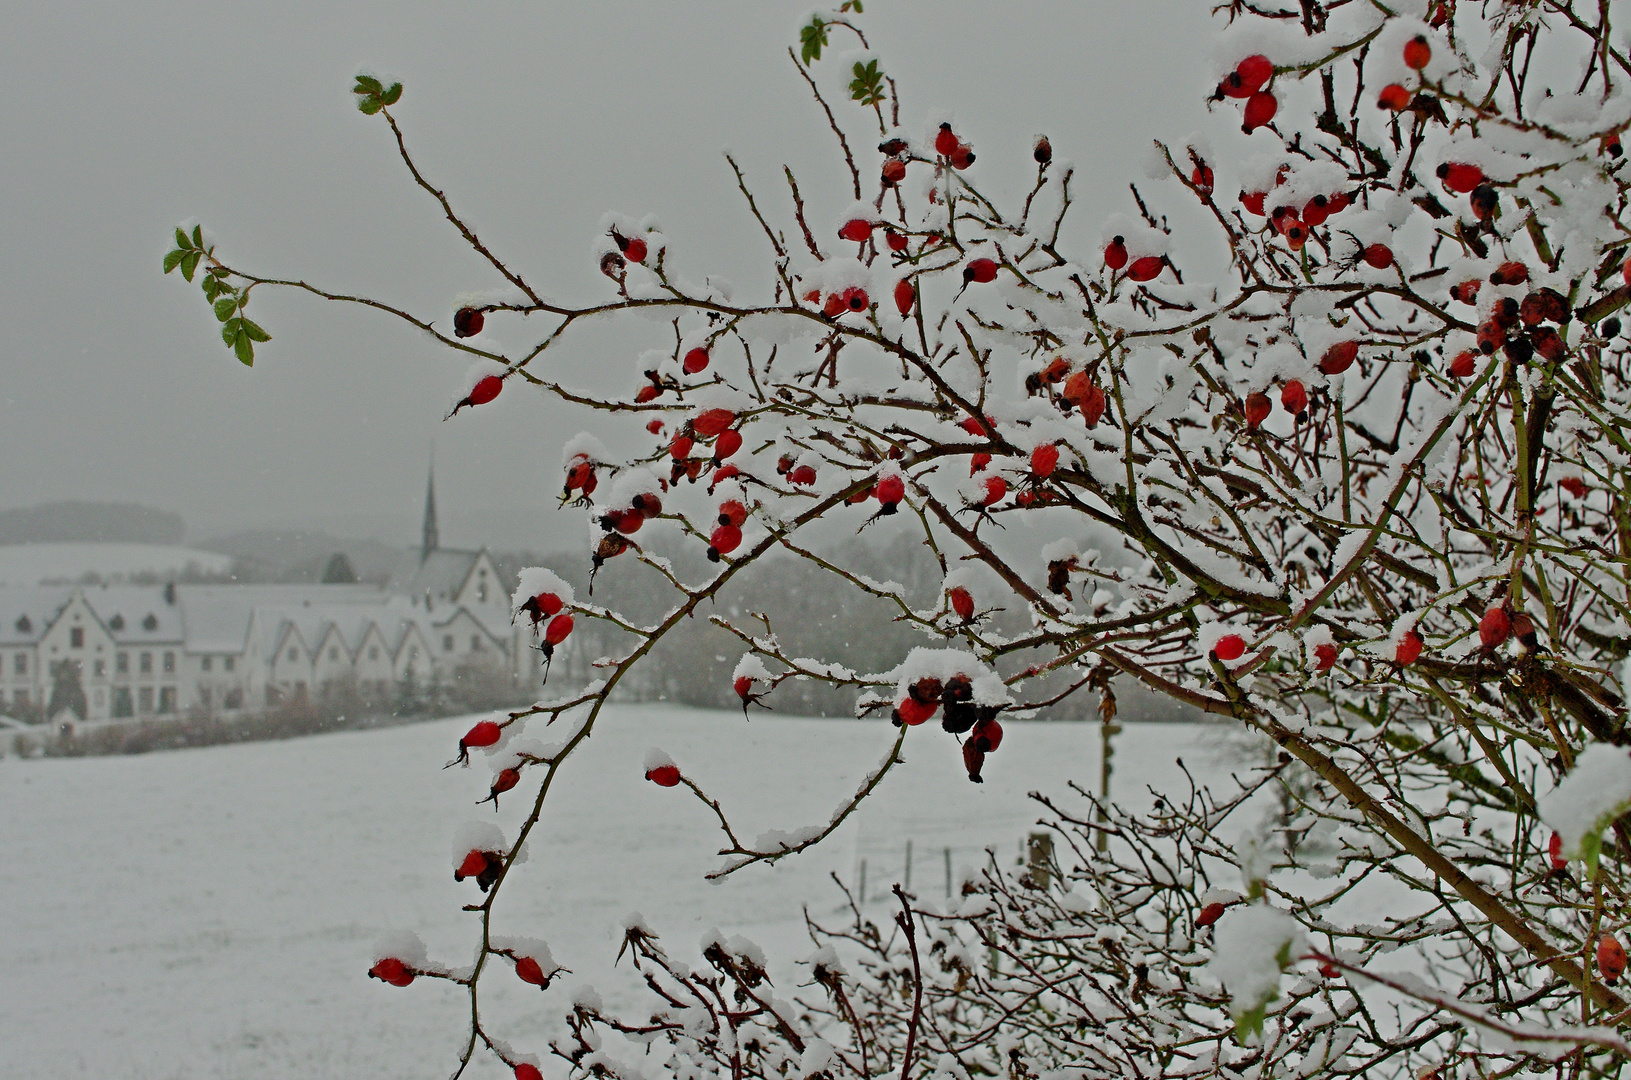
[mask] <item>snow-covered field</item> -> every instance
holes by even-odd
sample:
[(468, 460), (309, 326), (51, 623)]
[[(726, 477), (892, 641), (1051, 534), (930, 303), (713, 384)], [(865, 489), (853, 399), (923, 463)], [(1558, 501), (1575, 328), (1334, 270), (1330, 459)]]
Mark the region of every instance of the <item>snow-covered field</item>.
[[(465, 1026), (458, 988), (424, 979), (402, 990), (365, 978), (372, 941), (385, 929), (415, 928), (435, 957), (459, 964), (469, 959), (477, 923), (459, 907), (480, 894), (451, 880), (450, 837), (463, 821), (495, 817), (474, 805), (492, 776), (486, 767), (440, 770), (470, 718), (400, 728), (119, 758), (0, 761), (0, 1073), (6, 1080), (439, 1077), (449, 1074)], [(659, 745), (718, 797), (743, 834), (822, 822), (887, 748), (894, 731), (885, 723), (754, 717), (653, 705), (612, 709), (558, 781), (544, 818), (495, 912), (496, 931), (545, 937), (568, 974), (543, 994), (498, 971), (483, 983), (485, 1008), (519, 1049), (540, 1052), (577, 986), (592, 981), (613, 1003), (631, 1001), (627, 973), (611, 969), (625, 913), (638, 909), (676, 955), (695, 963), (698, 937), (712, 926), (766, 946), (779, 987), (802, 981), (792, 962), (808, 954), (799, 905), (830, 917), (841, 900), (827, 873), (853, 881), (864, 858), (874, 896), (903, 874), (906, 840), (913, 841), (913, 887), (925, 896), (943, 891), (947, 847), (957, 868), (980, 862), (987, 844), (1010, 860), (1038, 811), (1027, 790), (1063, 792), (1068, 779), (1097, 786), (1098, 725), (1012, 724), (980, 787), (966, 781), (954, 741), (931, 724), (910, 733), (905, 761), (845, 830), (804, 855), (709, 884), (719, 835), (709, 813), (684, 789), (660, 789), (641, 778), (646, 750)], [(1144, 806), (1143, 785), (1177, 787), (1179, 754), (1203, 777), (1220, 777), (1238, 760), (1214, 728), (1132, 724), (1118, 739), (1115, 780), (1118, 800)], [(524, 811), (518, 789), (496, 817), (511, 837)], [(495, 1077), (505, 1073), (486, 1061), (469, 1075)]]
[(0, 586), (31, 586), (44, 582), (75, 581), (92, 572), (105, 581), (114, 581), (141, 574), (168, 575), (182, 572), (192, 565), (205, 572), (223, 573), (231, 569), (233, 560), (230, 556), (181, 546), (129, 543), (61, 542), (0, 545)]

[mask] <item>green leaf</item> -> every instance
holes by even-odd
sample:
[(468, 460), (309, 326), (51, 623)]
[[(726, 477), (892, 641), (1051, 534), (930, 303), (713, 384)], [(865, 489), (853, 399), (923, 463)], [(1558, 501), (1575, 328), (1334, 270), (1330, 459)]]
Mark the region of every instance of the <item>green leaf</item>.
[(195, 224), (192, 234), (193, 246), (198, 249), (202, 249), (204, 246), (202, 237), (201, 224)]
[(163, 271), (166, 275), (171, 272), (180, 264), (186, 253), (180, 249), (175, 249), (166, 254), (163, 261)]
[(185, 232), (178, 227), (175, 234), (178, 247), (184, 250), (190, 250), (193, 246)]
[(213, 308), (218, 321), (225, 322), (232, 317), (238, 306), (237, 296), (229, 294), (218, 299), (214, 302)]
[(226, 322), (222, 327), (222, 336), (225, 343), (230, 347), (234, 345), (237, 335), (241, 328), (241, 319), (234, 318)]
[(181, 262), (181, 271), (185, 279), (190, 283), (193, 279), (199, 262), (203, 253), (194, 249), (186, 252)]
[(829, 36), (827, 25), (818, 17), (814, 17), (810, 23), (800, 29), (801, 51), (803, 62), (808, 66), (812, 61), (820, 59), (822, 48), (828, 44)]
[(207, 273), (219, 278), (224, 278), (228, 276), (230, 272), (225, 266), (216, 265), (208, 268)]
[(382, 83), (376, 78), (359, 73), (356, 77), (356, 86), (352, 92), (360, 94), (366, 93), (373, 94), (379, 94), (383, 89)]
[(1243, 1012), (1235, 1016), (1237, 1040), (1243, 1045), (1248, 1044), (1250, 1040), (1261, 1036), (1266, 1016), (1267, 1002), (1252, 1009)]
[(207, 299), (213, 302), (225, 286), (213, 276), (206, 275), (203, 279), (201, 287)]
[(371, 96), (363, 98), (359, 101), (358, 106), (359, 110), (366, 115), (373, 115), (379, 112), (383, 106), (382, 101), (377, 96)]
[(240, 330), (233, 345), (236, 356), (245, 366), (253, 366), (253, 346), (247, 333)]
[(253, 342), (265, 342), (271, 340), (271, 336), (257, 324), (247, 318), (243, 318), (241, 322), (244, 331)]
[(865, 106), (871, 106), (883, 101), (882, 76), (878, 69), (878, 61), (874, 59), (865, 65), (857, 61), (853, 68), (854, 78), (850, 84), (851, 98)]
[(392, 84), (384, 93), (382, 97), (382, 101), (384, 105), (388, 106), (396, 104), (401, 98), (403, 88), (401, 83), (397, 82)]

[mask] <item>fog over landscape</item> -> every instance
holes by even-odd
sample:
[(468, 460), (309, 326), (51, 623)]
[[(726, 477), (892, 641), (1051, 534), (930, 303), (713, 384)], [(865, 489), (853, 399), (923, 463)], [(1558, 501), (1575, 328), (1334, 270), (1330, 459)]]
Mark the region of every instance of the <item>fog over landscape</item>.
[(0, 1080), (258, 1080), (446, 1076), (453, 1080), (1444, 1080), (1631, 1075), (1631, 5), (1597, 0), (935, 0), (785, 0), (0, 4), (0, 855)]
[[(0, 281), (5, 379), (0, 406), (0, 510), (68, 499), (133, 503), (183, 515), (189, 544), (258, 529), (305, 529), (408, 547), (416, 542), (426, 468), (435, 445), (445, 544), (549, 551), (579, 544), (581, 513), (556, 511), (558, 446), (582, 425), (541, 393), (513, 392), (478, 413), (441, 420), (464, 387), (465, 365), (387, 319), (286, 294), (257, 294), (253, 314), (273, 334), (250, 371), (233, 360), (198, 293), (158, 270), (175, 223), (201, 220), (228, 257), (266, 272), (389, 297), (430, 319), (448, 320), (458, 296), (497, 284), (404, 171), (385, 130), (358, 116), (347, 89), (362, 64), (405, 81), (402, 121), (424, 168), (504, 255), (549, 293), (576, 302), (604, 294), (589, 251), (602, 213), (656, 214), (673, 241), (684, 274), (728, 279), (746, 294), (766, 288), (768, 253), (720, 152), (729, 147), (775, 213), (787, 202), (779, 166), (797, 170), (821, 223), (842, 209), (830, 134), (785, 51), (806, 8), (795, 3), (545, 5), (258, 5), (252, 8), (11, 5), (0, 44), (0, 127), (5, 139)], [(912, 110), (954, 110), (995, 170), (1012, 161), (1005, 186), (1023, 184), (1032, 132), (1048, 131), (1060, 158), (1077, 162), (1075, 242), (1082, 247), (1141, 172), (1151, 137), (1180, 138), (1204, 122), (1208, 27), (1202, 4), (1158, 1), (1013, 6), (885, 1), (867, 5), (866, 25)], [(664, 341), (656, 320), (579, 331), (550, 369), (583, 388), (621, 387), (635, 377), (633, 357)], [(531, 329), (518, 322), (497, 331), (513, 346)]]
[[(1154, 204), (1182, 253), (1155, 271), (1193, 292), (1150, 318), (1220, 302), (1206, 284), (1236, 273), (1216, 220), (1151, 152), (1209, 127), (1239, 129), (1238, 102), (1212, 103), (1218, 21), (1209, 0), (865, 0), (869, 46), (896, 82), (902, 123), (922, 144), (882, 155), (924, 182), (907, 191), (862, 300), (831, 308), (856, 238), (785, 280), (801, 305), (747, 315), (830, 352), (836, 398), (814, 407), (772, 382), (766, 338), (743, 337), (756, 405), (720, 362), (656, 413), (583, 408), (525, 379), (538, 377), (587, 397), (639, 397), (642, 353), (708, 333), (717, 298), (771, 304), (779, 271), (727, 157), (768, 218), (796, 240), (785, 165), (824, 238), (851, 222), (850, 173), (796, 60), (805, 2), (8, 5), (0, 19), (0, 1079), (281, 1080), (287, 1076), (652, 1080), (715, 1075), (664, 1049), (730, 1014), (731, 977), (713, 987), (720, 1008), (667, 1004), (685, 1019), (660, 1032), (642, 969), (619, 949), (659, 936), (679, 963), (677, 979), (746, 972), (730, 1020), (737, 1080), (1075, 1076), (1029, 1069), (998, 1021), (956, 1019), (970, 1029), (967, 1063), (926, 1051), (902, 1068), (882, 1017), (908, 973), (937, 987), (997, 986), (1013, 945), (955, 938), (927, 918), (980, 920), (1012, 889), (1064, 926), (1170, 921), (1176, 966), (1119, 929), (1066, 935), (1118, 971), (1075, 965), (1138, 1006), (1165, 993), (1210, 993), (1200, 951), (1223, 910), (1265, 905), (1256, 848), (1331, 799), (1308, 772), (1217, 694), (1302, 676), (1295, 620), (1260, 646), (1261, 606), (1318, 590), (1308, 567), (1334, 556), (1339, 528), (1251, 546), (1252, 563), (1220, 536), (1243, 497), (1212, 475), (1244, 461), (1228, 411), (1189, 425), (1210, 448), (1195, 507), (1114, 490), (1131, 449), (1115, 443), (1131, 414), (1118, 396), (1111, 425), (1032, 362), (1086, 366), (1064, 321), (984, 353), (960, 321), (1033, 317), (1005, 279), (980, 302), (950, 298), (984, 251), (1025, 285), (1027, 257), (1099, 279), (1080, 296), (1124, 300), (1105, 250), (1130, 184), (1182, 196)], [(636, 295), (600, 259), (608, 212), (646, 223), (689, 310), (631, 304), (617, 318), (582, 319), (500, 395), (452, 412), (481, 375), (497, 372), (397, 318), (258, 285), (246, 312), (272, 337), (239, 363), (198, 286), (160, 269), (178, 229), (200, 227), (232, 270), (389, 302), (451, 335), (454, 316), (515, 295), (409, 174), (381, 115), (361, 115), (351, 87), (360, 72), (403, 82), (389, 110), (426, 181), (552, 303), (584, 307)], [(765, 1046), (846, 954), (862, 1069), (825, 1066), (849, 1020), (774, 1068)], [(1025, 205), (1022, 255), (935, 222), (974, 183), (1005, 207)], [(654, 1020), (614, 1051), (637, 1064), (564, 1063), (577, 1025), (603, 1006)], [(489, 309), (478, 344), (515, 362), (557, 326), (552, 315)], [(1124, 526), (1140, 506), (1201, 569), (1172, 571)], [(877, 181), (872, 112), (841, 100), (860, 175)], [(1390, 879), (1340, 900), (1342, 916), (1381, 923), (1402, 887)], [(1026, 193), (1069, 191), (1058, 244), (1043, 244)], [(839, 393), (838, 354), (853, 313), (879, 327)], [(1189, 844), (1170, 864), (1120, 869), (1090, 887), (1084, 867), (1140, 858), (1160, 844)], [(884, 392), (861, 385), (910, 347), (914, 305), (923, 355)], [(860, 52), (836, 34), (817, 76), (839, 88)], [(605, 446), (578, 481), (561, 448), (587, 428)], [(979, 148), (977, 167), (934, 145), (943, 118)], [(871, 444), (799, 480), (819, 442)], [(1225, 997), (1203, 1002), (1222, 1047), (1237, 1031)], [(896, 418), (855, 435), (858, 417), (886, 406)]]

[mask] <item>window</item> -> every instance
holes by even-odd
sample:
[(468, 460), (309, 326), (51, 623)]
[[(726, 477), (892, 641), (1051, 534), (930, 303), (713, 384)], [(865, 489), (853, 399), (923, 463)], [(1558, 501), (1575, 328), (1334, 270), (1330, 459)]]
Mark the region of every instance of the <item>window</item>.
[(14, 658), (14, 673), (19, 676), (23, 676), (27, 674), (28, 670), (28, 655), (25, 653), (17, 653)]
[(167, 651), (163, 655), (163, 672), (170, 675), (176, 671), (176, 660), (175, 653)]
[(239, 688), (233, 688), (225, 694), (223, 702), (223, 708), (230, 710), (235, 710), (243, 707), (243, 691)]
[(106, 675), (106, 661), (101, 658), (97, 658), (93, 664), (94, 677), (103, 679)]
[(482, 648), (482, 638), (478, 635), (472, 635), (471, 640), (471, 651), (480, 651)]
[(129, 718), (133, 713), (132, 700), (130, 688), (122, 686), (114, 689), (113, 694), (111, 715), (115, 718)]
[(15, 690), (14, 698), (16, 705), (19, 709), (28, 709), (30, 702), (30, 698), (29, 691), (24, 689)]
[(176, 687), (164, 687), (160, 689), (158, 708), (158, 712), (162, 714), (167, 713), (172, 713), (176, 711)]
[(151, 674), (153, 669), (152, 664), (153, 660), (151, 652), (143, 652), (139, 654), (139, 672), (142, 674)]
[(212, 669), (212, 657), (207, 655), (200, 658), (200, 670), (204, 672), (210, 672)]
[(372, 661), (377, 661), (379, 658), (379, 650), (377, 646), (371, 646), (368, 651), (368, 659)]
[(223, 658), (223, 670), (227, 672), (231, 672), (235, 670), (235, 657), (229, 655)]
[(84, 631), (83, 627), (74, 627), (70, 629), (70, 647), (77, 649), (84, 647)]
[(485, 603), (488, 595), (487, 583), (483, 581), (478, 584), (477, 591), (477, 599), (479, 603)]
[(115, 673), (118, 675), (127, 675), (129, 672), (129, 654), (125, 652), (118, 652), (115, 657)]
[(443, 642), (444, 652), (448, 652), (450, 653), (454, 651), (454, 639), (452, 635), (444, 635)]
[(328, 658), (331, 663), (339, 662), (339, 652), (337, 647), (331, 646), (329, 650)]
[(292, 663), (298, 661), (298, 650), (294, 647), (290, 647), (287, 652), (287, 660)]
[(153, 712), (154, 700), (154, 694), (152, 686), (144, 686), (139, 688), (137, 698), (138, 712), (145, 715)]

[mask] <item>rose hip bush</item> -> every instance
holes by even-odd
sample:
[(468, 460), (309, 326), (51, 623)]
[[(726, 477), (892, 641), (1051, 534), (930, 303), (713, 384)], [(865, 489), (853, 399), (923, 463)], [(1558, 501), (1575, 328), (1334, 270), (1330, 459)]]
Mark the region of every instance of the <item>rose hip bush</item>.
[[(554, 303), (470, 227), (406, 149), (398, 85), (358, 76), (358, 107), (387, 124), (406, 169), (509, 290), (506, 298), (433, 315), (242, 270), (197, 229), (181, 231), (164, 267), (201, 278), (227, 343), (246, 364), (269, 335), (244, 314), (253, 290), (273, 286), (384, 311), (484, 365), (457, 391), (457, 423), (506, 390), (550, 393), (581, 408), (586, 430), (562, 447), (560, 490), (587, 517), (594, 574), (636, 576), (673, 597), (660, 620), (632, 621), (542, 570), (525, 573), (514, 606), (546, 654), (570, 645), (574, 620), (607, 623), (627, 642), (589, 686), (474, 728), (458, 747), (492, 763), (491, 798), (531, 800), (518, 834), (471, 826), (454, 843), (456, 873), (476, 879), (480, 945), (472, 966), (438, 966), (410, 936), (383, 945), (372, 974), (398, 987), (429, 976), (467, 988), (472, 1012), (459, 1070), (481, 1051), (529, 1078), (551, 1054), (573, 1075), (908, 1076), (1183, 1076), (1619, 1074), (1626, 1062), (1625, 932), (1631, 784), (1622, 688), (1631, 632), (1626, 470), (1631, 461), (1631, 383), (1618, 311), (1631, 297), (1623, 132), (1631, 122), (1631, 69), (1616, 6), (1559, 0), (1236, 0), (1221, 4), (1210, 134), (1154, 143), (1159, 169), (1087, 251), (1061, 246), (1075, 173), (1044, 136), (1026, 161), (991, 160), (977, 132), (909, 108), (873, 53), (834, 75), (834, 37), (870, 50), (851, 5), (805, 24), (791, 64), (824, 111), (854, 204), (832, 222), (814, 218), (790, 169), (785, 213), (730, 163), (769, 252), (767, 281), (750, 301), (683, 283), (681, 252), (648, 222), (612, 213), (598, 227), (605, 300), (585, 308)], [(725, 874), (818, 844), (881, 782), (908, 739), (959, 738), (970, 780), (1000, 762), (1004, 718), (1035, 715), (1082, 691), (1114, 716), (1113, 678), (1126, 678), (1272, 741), (1274, 756), (1223, 794), (1197, 787), (1139, 814), (1093, 797), (1049, 806), (1055, 854), (1017, 877), (994, 862), (943, 908), (902, 893), (895, 922), (812, 928), (811, 982), (790, 1002), (770, 987), (760, 951), (740, 939), (704, 941), (702, 969), (669, 959), (651, 928), (631, 922), (625, 943), (653, 996), (650, 1014), (620, 1019), (582, 993), (549, 1047), (514, 1048), (482, 1023), (477, 984), (513, 976), (546, 987), (556, 970), (545, 943), (498, 936), (491, 909), (552, 788), (622, 678), (696, 614), (740, 639), (742, 662), (722, 671), (747, 711), (791, 678), (848, 687), (887, 747), (878, 768), (818, 827), (749, 839), (673, 759), (654, 751), (645, 777), (698, 796), (719, 818)], [(861, 671), (784, 650), (772, 622), (713, 614), (741, 569), (773, 553), (812, 560), (839, 586), (885, 600), (925, 643), (891, 671)], [(907, 522), (945, 572), (939, 601), (925, 607), (807, 546), (810, 525)], [(611, 397), (576, 389), (549, 361), (582, 320), (638, 311), (673, 321)], [(497, 352), (483, 327), (524, 316), (547, 327), (524, 353)], [(648, 547), (653, 536), (704, 552), (713, 569), (691, 581)], [(1179, 235), (1162, 210), (1188, 201), (1209, 228)]]

